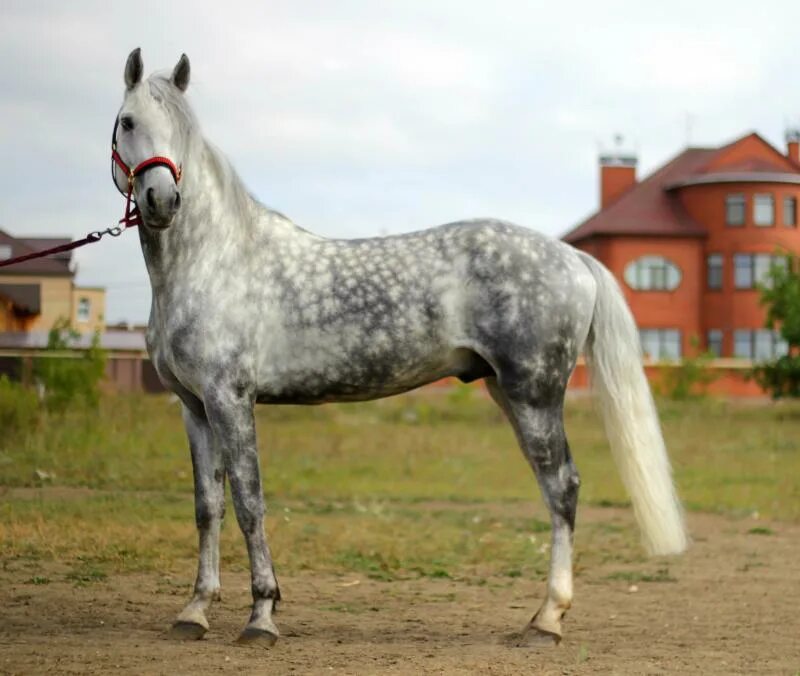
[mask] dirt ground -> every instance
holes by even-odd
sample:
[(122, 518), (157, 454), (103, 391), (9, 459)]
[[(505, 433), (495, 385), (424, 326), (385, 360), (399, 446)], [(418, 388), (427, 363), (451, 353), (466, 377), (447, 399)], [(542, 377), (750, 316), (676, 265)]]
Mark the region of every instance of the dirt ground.
[[(223, 573), (223, 599), (210, 613), (211, 630), (202, 641), (180, 642), (167, 638), (165, 630), (185, 599), (187, 577), (177, 581), (160, 574), (120, 575), (82, 587), (55, 580), (59, 569), (52, 563), (53, 583), (31, 585), (30, 572), (7, 565), (0, 590), (0, 673), (143, 674), (237, 673), (306, 674), (570, 674), (597, 673), (620, 674), (800, 674), (800, 526), (695, 514), (688, 517), (695, 542), (687, 555), (670, 563), (668, 580), (648, 581), (609, 576), (621, 566), (613, 563), (582, 570), (576, 581), (574, 606), (565, 622), (565, 638), (559, 646), (513, 647), (508, 636), (527, 622), (544, 590), (544, 580), (493, 578), (481, 585), (458, 580), (425, 578), (387, 582), (371, 580), (360, 575), (322, 576), (311, 573), (279, 577), (285, 601), (277, 617), (283, 636), (273, 649), (235, 646), (232, 642), (246, 620), (249, 597), (247, 575)], [(621, 510), (583, 509), (579, 519), (585, 521), (631, 517)]]

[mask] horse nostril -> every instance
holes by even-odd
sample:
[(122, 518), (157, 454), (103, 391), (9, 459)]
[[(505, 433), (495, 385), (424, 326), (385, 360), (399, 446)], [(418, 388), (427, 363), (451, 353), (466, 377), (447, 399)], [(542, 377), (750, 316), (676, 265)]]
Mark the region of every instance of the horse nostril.
[(179, 192), (176, 192), (175, 194), (173, 206), (176, 211), (180, 206), (181, 204), (181, 196)]
[(147, 189), (146, 194), (146, 200), (147, 204), (150, 209), (155, 210), (156, 206), (155, 197), (155, 192), (152, 187)]

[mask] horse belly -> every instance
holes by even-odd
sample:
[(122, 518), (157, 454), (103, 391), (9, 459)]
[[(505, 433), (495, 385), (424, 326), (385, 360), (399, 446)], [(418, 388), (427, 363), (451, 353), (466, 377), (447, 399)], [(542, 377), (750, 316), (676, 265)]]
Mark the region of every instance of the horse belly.
[(466, 381), (489, 375), (491, 371), (482, 359), (467, 350), (453, 349), (441, 355), (409, 360), (399, 360), (387, 354), (382, 360), (356, 358), (345, 364), (338, 364), (334, 367), (287, 372), (258, 390), (257, 399), (258, 403), (287, 404), (318, 404), (330, 402), (361, 401), (376, 399), (394, 395), (409, 391), (443, 378), (454, 376)]

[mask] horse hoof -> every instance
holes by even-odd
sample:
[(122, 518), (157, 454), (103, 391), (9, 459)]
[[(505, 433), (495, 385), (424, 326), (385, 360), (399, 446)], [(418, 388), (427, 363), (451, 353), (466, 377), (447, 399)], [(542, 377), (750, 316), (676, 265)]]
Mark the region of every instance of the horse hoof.
[(271, 647), (278, 641), (278, 634), (268, 630), (254, 627), (246, 627), (235, 641), (240, 645), (253, 645), (262, 647), (266, 649)]
[(562, 638), (561, 634), (534, 626), (530, 626), (520, 634), (524, 645), (557, 645), (561, 642)]
[(208, 628), (196, 622), (182, 621), (176, 621), (172, 626), (169, 632), (170, 638), (181, 640), (198, 640), (203, 638)]
[(507, 637), (506, 644), (512, 647), (546, 647), (558, 645), (561, 640), (561, 636), (557, 634), (529, 626), (525, 628), (522, 632), (512, 634)]

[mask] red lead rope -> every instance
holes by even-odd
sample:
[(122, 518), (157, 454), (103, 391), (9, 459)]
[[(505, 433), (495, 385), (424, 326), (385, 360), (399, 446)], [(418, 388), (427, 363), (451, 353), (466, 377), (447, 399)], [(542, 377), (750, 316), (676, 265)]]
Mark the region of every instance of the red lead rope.
[(0, 267), (8, 266), (30, 260), (72, 250), (99, 241), (106, 233), (116, 238), (129, 227), (134, 227), (142, 224), (141, 214), (133, 198), (133, 190), (136, 177), (148, 169), (157, 166), (163, 166), (170, 170), (176, 183), (180, 182), (182, 171), (171, 159), (161, 156), (156, 156), (145, 160), (139, 164), (131, 171), (119, 155), (115, 143), (112, 147), (112, 160), (127, 174), (128, 186), (127, 193), (122, 193), (126, 198), (125, 212), (123, 218), (119, 220), (117, 226), (113, 226), (102, 231), (93, 231), (82, 239), (58, 246), (5, 260), (0, 260)]
[(92, 243), (99, 241), (103, 235), (107, 233), (113, 235), (112, 230), (118, 230), (120, 235), (123, 229), (117, 228), (110, 228), (105, 231), (96, 231), (88, 234), (85, 238), (62, 245), (48, 249), (5, 260), (0, 261), (0, 267), (3, 267), (53, 254), (67, 251)]

